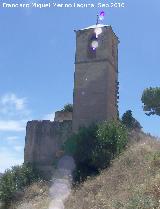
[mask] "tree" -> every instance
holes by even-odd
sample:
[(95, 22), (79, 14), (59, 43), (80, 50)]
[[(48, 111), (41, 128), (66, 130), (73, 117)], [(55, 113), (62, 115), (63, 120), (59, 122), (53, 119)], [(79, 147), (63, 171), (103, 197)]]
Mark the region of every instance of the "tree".
[[(108, 151), (111, 155), (111, 159), (112, 159), (121, 153), (127, 144), (128, 140), (128, 133), (126, 128), (120, 121), (116, 121), (112, 120), (114, 121), (105, 122), (99, 125), (97, 133), (98, 135), (99, 154), (100, 157), (102, 151)], [(102, 168), (106, 166), (103, 163)]]
[(64, 145), (64, 147), (65, 153), (70, 155), (74, 158), (76, 165), (76, 169), (73, 174), (73, 177), (75, 181), (85, 180), (86, 177), (90, 175), (98, 173), (98, 171), (97, 167), (93, 164), (92, 159), (94, 149), (97, 143), (97, 136), (96, 138), (97, 132), (97, 128), (99, 128), (95, 125), (92, 125), (87, 128), (85, 127), (81, 127), (78, 132), (79, 133), (74, 134), (70, 137), (67, 140)]
[(99, 169), (100, 170), (109, 166), (111, 160), (121, 152), (125, 147), (128, 141), (127, 136), (127, 131), (125, 126), (121, 122), (117, 121), (112, 121), (108, 122), (104, 122), (98, 125), (92, 125), (87, 128), (86, 127), (80, 128), (78, 133), (74, 134), (69, 138), (67, 140), (64, 145), (64, 150), (66, 154), (72, 155), (75, 161), (76, 165), (76, 169), (73, 174), (74, 180), (78, 181), (83, 180), (88, 176), (93, 175), (99, 173)]
[(123, 114), (122, 119), (122, 123), (129, 129), (139, 129), (139, 131), (142, 127), (138, 121), (132, 116), (132, 111), (130, 110), (128, 110)]
[(156, 115), (160, 116), (160, 87), (153, 88), (152, 87), (145, 89), (143, 92), (141, 100), (144, 105), (143, 104), (143, 109), (146, 113), (145, 114), (149, 116), (152, 115)]
[(64, 112), (73, 112), (73, 105), (71, 104), (66, 104), (62, 110)]
[(5, 204), (9, 204), (11, 200), (17, 191), (21, 191), (25, 188), (24, 187), (29, 185), (33, 182), (38, 180), (39, 178), (37, 171), (32, 165), (28, 164), (24, 164), (19, 166), (14, 166), (10, 169), (6, 170), (0, 180), (0, 201), (4, 202)]

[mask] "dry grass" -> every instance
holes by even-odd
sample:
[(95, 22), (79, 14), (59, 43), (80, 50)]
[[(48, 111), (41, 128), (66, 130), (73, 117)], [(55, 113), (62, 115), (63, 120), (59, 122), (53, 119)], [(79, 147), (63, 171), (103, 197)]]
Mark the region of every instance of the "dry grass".
[[(131, 136), (131, 141), (129, 146), (126, 151), (113, 161), (111, 167), (107, 169), (102, 171), (98, 176), (92, 178), (88, 178), (88, 180), (79, 186), (73, 189), (71, 194), (65, 204), (65, 209), (134, 209), (160, 209), (160, 142), (154, 138), (149, 135), (132, 133)], [(31, 186), (26, 191), (22, 201), (17, 204), (13, 204), (11, 209), (47, 209), (49, 204), (48, 191), (48, 186), (45, 184), (37, 184)], [(43, 192), (40, 191), (42, 188)]]
[(102, 171), (100, 175), (92, 179), (89, 179), (85, 182), (80, 187), (75, 189), (70, 196), (66, 204), (66, 209), (121, 209), (138, 209), (136, 208), (147, 209), (160, 208), (160, 143), (151, 137), (141, 133), (139, 134), (132, 134), (132, 138), (135, 138), (136, 143), (131, 145), (128, 149), (112, 162), (112, 165), (109, 169)]
[(49, 204), (49, 194), (48, 196), (49, 191), (49, 187), (47, 183), (40, 181), (42, 182), (35, 183), (33, 184), (29, 187), (25, 189), (23, 196), (20, 201), (13, 202), (10, 208), (8, 209), (47, 209)]

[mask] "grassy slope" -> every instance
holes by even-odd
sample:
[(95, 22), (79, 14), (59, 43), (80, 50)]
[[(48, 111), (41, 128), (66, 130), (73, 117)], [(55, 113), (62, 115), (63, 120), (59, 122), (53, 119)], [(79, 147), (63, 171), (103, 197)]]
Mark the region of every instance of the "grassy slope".
[[(79, 187), (73, 189), (71, 194), (65, 205), (66, 205), (65, 209), (122, 209), (160, 209), (160, 142), (157, 141), (149, 136), (142, 134), (136, 135), (135, 134), (131, 137), (133, 141), (139, 141), (134, 143), (116, 159), (112, 163), (111, 167), (101, 172), (101, 174), (93, 178), (90, 178)], [(49, 201), (48, 194), (48, 186), (42, 183), (34, 185), (27, 189), (21, 203), (20, 202), (15, 205), (13, 204), (11, 208), (26, 209), (47, 209)]]
[(23, 194), (17, 195), (16, 194), (16, 198), (17, 200), (10, 205), (12, 206), (8, 209), (48, 209), (48, 205), (50, 200), (49, 199), (48, 192), (49, 194), (49, 187), (47, 183), (43, 182), (38, 182), (33, 184), (27, 188), (25, 190)]

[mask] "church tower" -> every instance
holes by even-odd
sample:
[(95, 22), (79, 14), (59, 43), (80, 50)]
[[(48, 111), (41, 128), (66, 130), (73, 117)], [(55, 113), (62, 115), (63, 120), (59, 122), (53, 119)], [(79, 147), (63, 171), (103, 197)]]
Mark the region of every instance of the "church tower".
[(101, 122), (107, 120), (116, 119), (118, 116), (118, 45), (119, 41), (117, 37), (113, 31), (111, 26), (98, 24), (76, 31), (76, 43), (75, 66), (74, 80), (73, 103), (73, 131), (75, 132), (82, 126), (88, 126), (93, 123)]

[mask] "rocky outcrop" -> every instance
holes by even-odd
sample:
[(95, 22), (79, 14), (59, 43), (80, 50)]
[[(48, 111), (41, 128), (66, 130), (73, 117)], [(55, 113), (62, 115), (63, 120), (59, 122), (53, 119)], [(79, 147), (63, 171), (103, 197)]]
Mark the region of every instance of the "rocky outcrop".
[(61, 148), (66, 139), (71, 135), (72, 131), (72, 121), (68, 121), (58, 122), (56, 121), (52, 122), (48, 120), (45, 120), (41, 121), (30, 121), (27, 123), (26, 132), (25, 144), (24, 157), (24, 162), (27, 163), (31, 163), (35, 165), (39, 170), (46, 178), (50, 178), (54, 170), (54, 161), (60, 156)]

